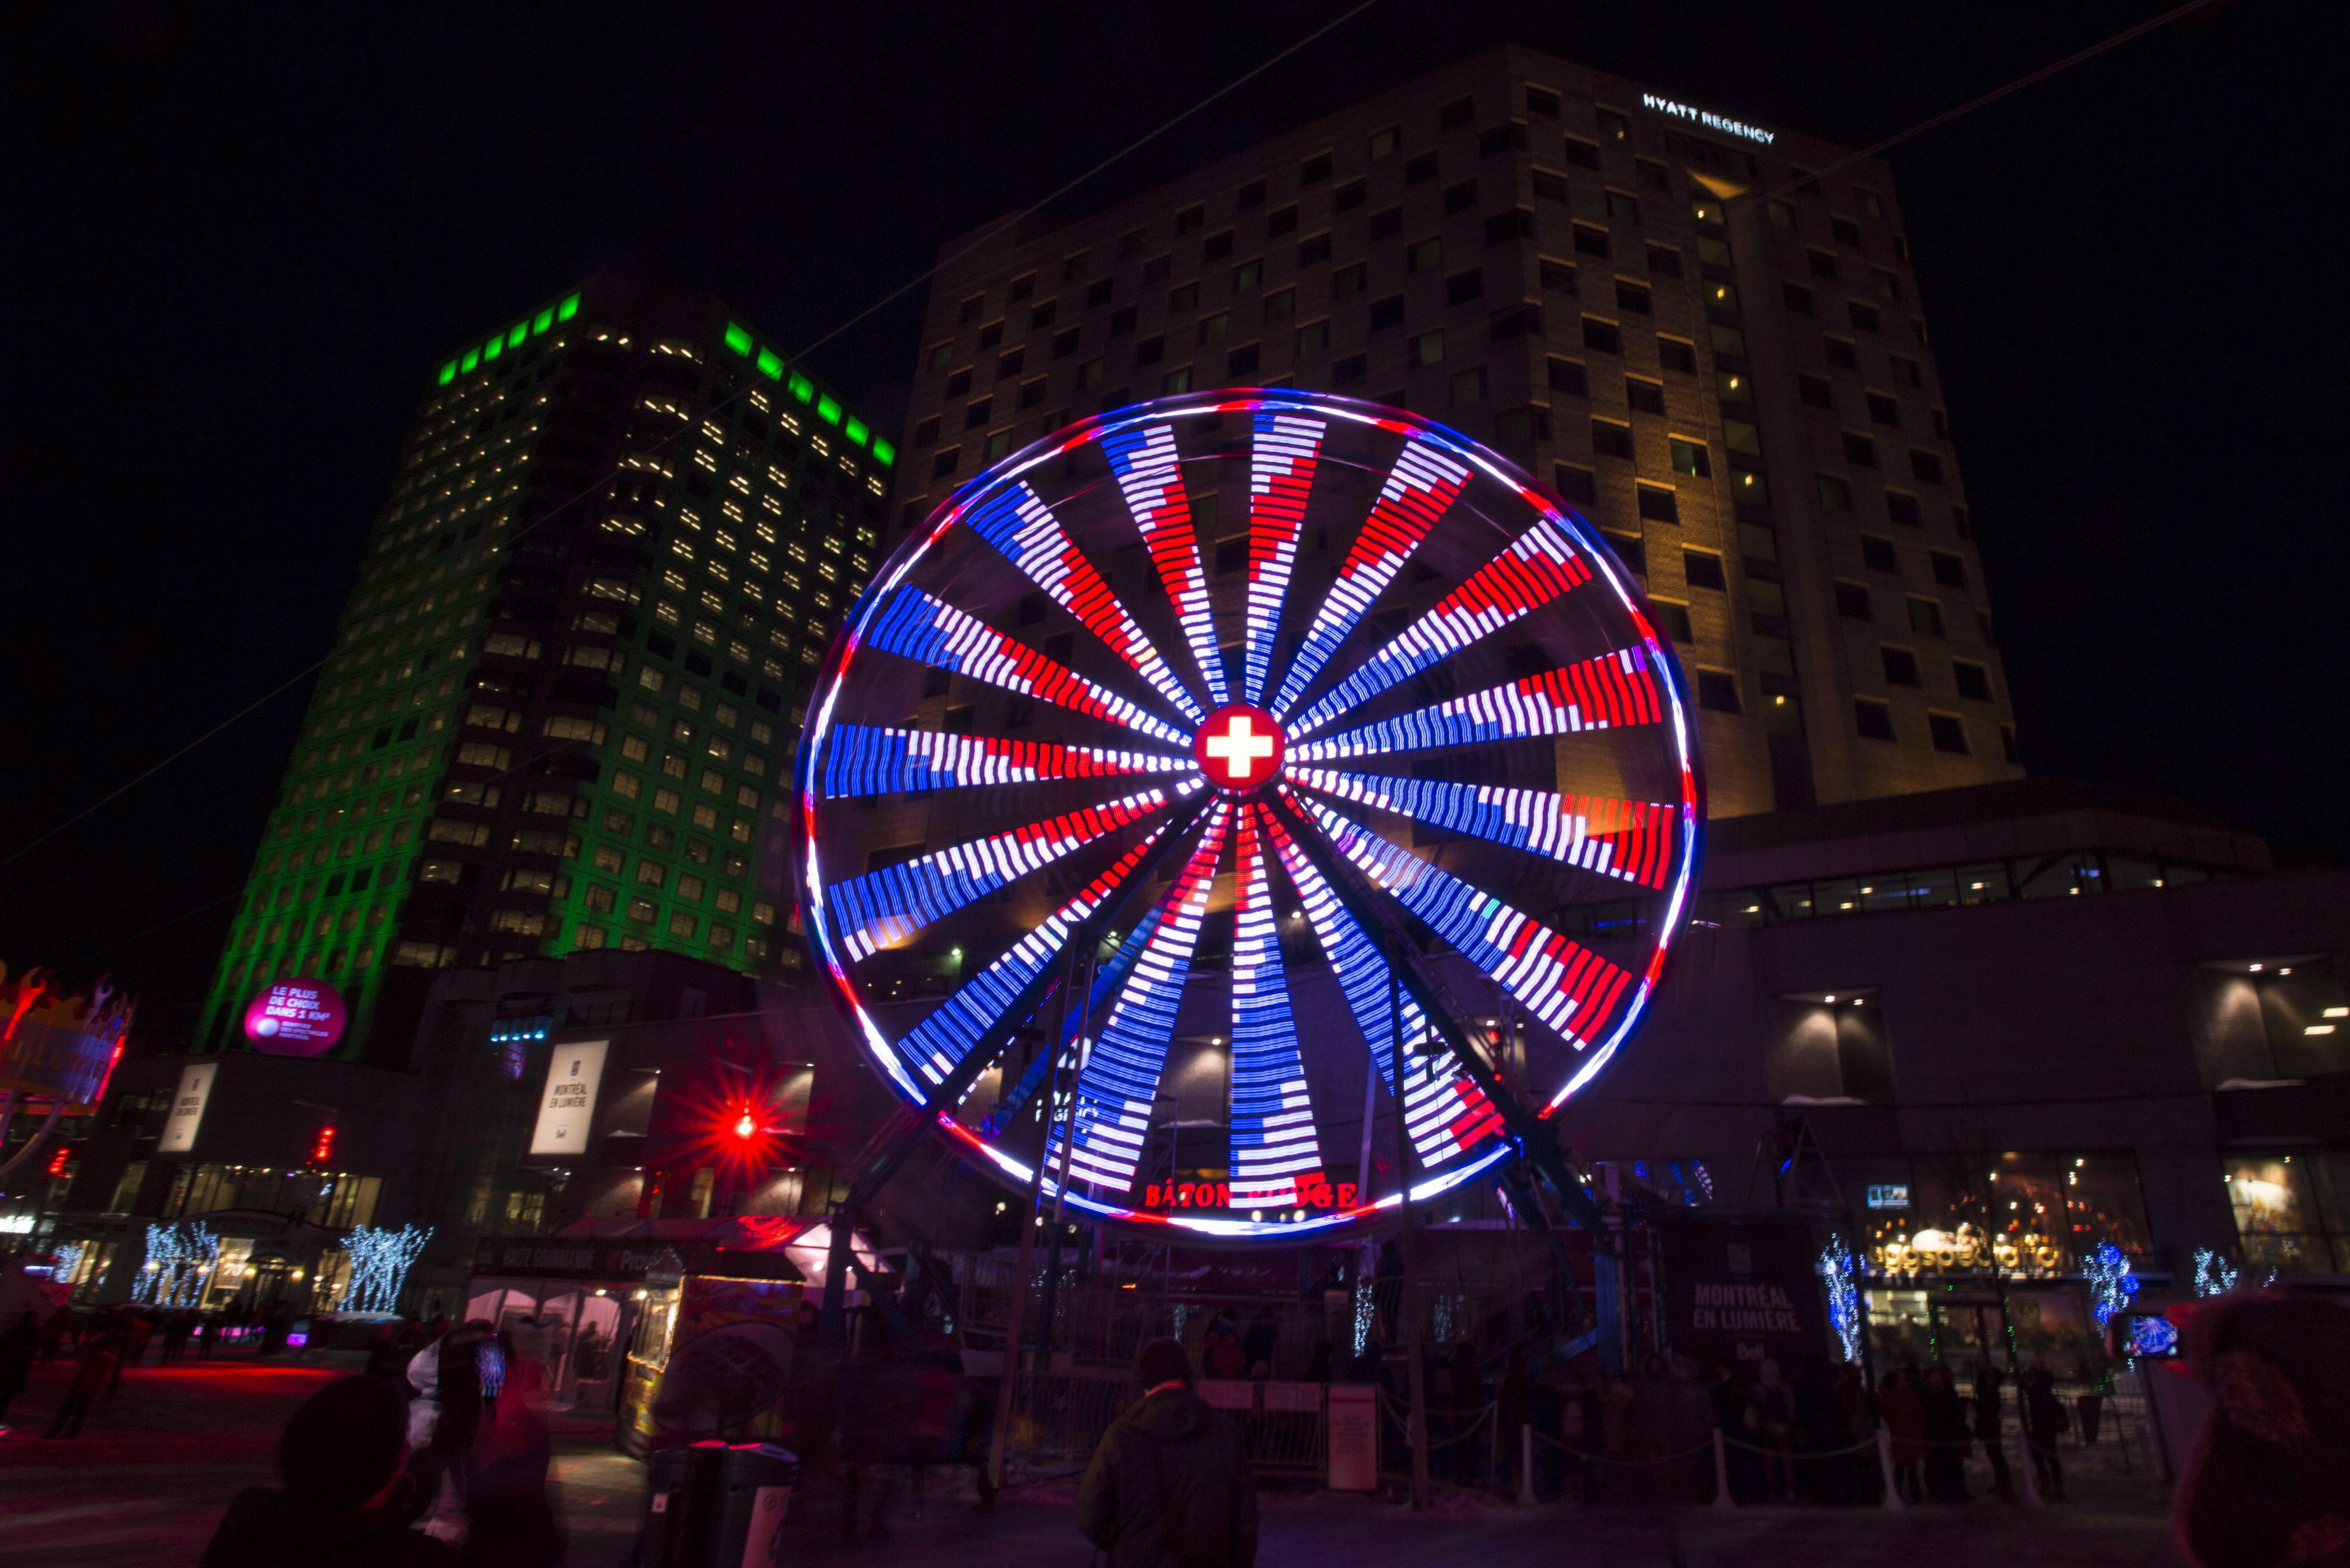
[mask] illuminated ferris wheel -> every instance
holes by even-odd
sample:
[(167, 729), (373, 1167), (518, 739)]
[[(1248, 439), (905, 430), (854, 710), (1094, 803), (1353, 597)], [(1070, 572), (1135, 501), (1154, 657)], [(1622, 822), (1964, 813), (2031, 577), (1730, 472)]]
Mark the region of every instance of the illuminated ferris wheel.
[(1461, 435), (1391, 408), (1285, 390), (1211, 392), (1129, 407), (1058, 432), (968, 483), (909, 538), (851, 610), (815, 684), (797, 763), (796, 869), (810, 945), (859, 1044), (902, 1097), (1010, 1181), (1035, 1178), (1087, 1215), (1232, 1239), (1324, 1234), (1489, 1171), (1595, 1076), (1634, 1031), (1690, 909), (1702, 802), (1691, 723), (1675, 665), (1631, 578), (1589, 525)]

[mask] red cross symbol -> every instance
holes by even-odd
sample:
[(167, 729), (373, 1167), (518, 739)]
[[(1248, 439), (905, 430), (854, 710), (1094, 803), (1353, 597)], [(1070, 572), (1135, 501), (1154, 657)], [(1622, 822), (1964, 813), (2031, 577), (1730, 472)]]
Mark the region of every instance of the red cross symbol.
[(1285, 740), (1278, 724), (1263, 710), (1244, 704), (1232, 704), (1212, 713), (1194, 741), (1195, 758), (1211, 783), (1227, 791), (1248, 791), (1264, 783), (1279, 771), (1285, 750)]

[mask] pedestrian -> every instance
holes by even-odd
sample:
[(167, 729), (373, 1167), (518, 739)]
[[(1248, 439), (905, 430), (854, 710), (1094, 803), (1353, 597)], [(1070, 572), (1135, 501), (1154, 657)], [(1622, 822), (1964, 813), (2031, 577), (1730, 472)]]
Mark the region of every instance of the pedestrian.
[(1901, 1501), (1921, 1504), (1925, 1498), (1918, 1470), (1925, 1454), (1925, 1414), (1919, 1396), (1905, 1370), (1887, 1372), (1880, 1390), (1881, 1416), (1888, 1434), (1897, 1490)]
[(1228, 1380), (1240, 1378), (1244, 1369), (1237, 1320), (1231, 1308), (1219, 1308), (1203, 1333), (1202, 1348), (1208, 1376), (1214, 1379)]
[(1783, 1381), (1778, 1362), (1766, 1357), (1759, 1364), (1757, 1381), (1752, 1393), (1754, 1420), (1758, 1444), (1762, 1449), (1762, 1490), (1767, 1497), (1793, 1501), (1795, 1493), (1793, 1452), (1794, 1406), (1793, 1392)]
[(1808, 1353), (1798, 1366), (1794, 1383), (1795, 1432), (1801, 1492), (1814, 1502), (1839, 1503), (1852, 1501), (1844, 1483), (1850, 1469), (1846, 1452), (1855, 1441), (1826, 1358), (1817, 1353)]
[(161, 1329), (161, 1363), (165, 1366), (176, 1365), (182, 1358), (193, 1326), (192, 1315), (184, 1310), (175, 1310), (169, 1314)]
[(2045, 1501), (2064, 1501), (2064, 1472), (2058, 1451), (2058, 1438), (2067, 1426), (2067, 1418), (2054, 1389), (2053, 1373), (2044, 1363), (2035, 1363), (2023, 1376), (2022, 1389), (2025, 1437), (2039, 1495)]
[[(466, 1538), (465, 1492), (470, 1456), (483, 1420), (483, 1407), (503, 1375), (492, 1325), (477, 1319), (422, 1347), (411, 1360), (405, 1377), (414, 1395), (409, 1407), (410, 1467), (420, 1486), (424, 1533), (462, 1547)], [(496, 1379), (484, 1376), (487, 1368), (494, 1367)]]
[(6, 1410), (13, 1398), (26, 1386), (40, 1348), (41, 1335), (35, 1313), (26, 1309), (0, 1338), (0, 1419), (5, 1419)]
[(461, 1557), (454, 1548), (407, 1528), (421, 1509), (416, 1487), (406, 1469), (406, 1397), (395, 1382), (369, 1376), (352, 1376), (326, 1385), (296, 1409), (281, 1437), (277, 1457), (283, 1489), (251, 1488), (236, 1495), (203, 1555), (200, 1568), (276, 1568), (297, 1563), (307, 1568), (456, 1568)]
[(2002, 1420), (2002, 1397), (2005, 1374), (1996, 1366), (1986, 1361), (1978, 1366), (1974, 1393), (1973, 1436), (1982, 1444), (1991, 1472), (1991, 1495), (2003, 1501), (2015, 1501), (2012, 1480), (2003, 1445)]
[(2262, 1292), (2222, 1296), (2168, 1310), (2174, 1321), (2182, 1319), (2190, 1375), (2210, 1393), (2214, 1407), (2174, 1496), (2171, 1521), (2176, 1541), (2197, 1568), (2268, 1568), (2271, 1564), (2340, 1565), (2347, 1557), (2345, 1520), (2350, 1520), (2350, 1314), (2324, 1298)]
[(44, 1363), (56, 1359), (61, 1355), (65, 1340), (74, 1320), (69, 1306), (60, 1305), (51, 1313), (42, 1324), (39, 1360)]
[(1928, 1449), (1924, 1467), (1928, 1496), (1936, 1502), (1960, 1503), (1970, 1500), (1966, 1486), (1964, 1461), (1970, 1439), (1965, 1407), (1956, 1390), (1950, 1368), (1939, 1362), (1927, 1369), (1919, 1397)]
[(143, 1311), (126, 1309), (118, 1331), (120, 1353), (113, 1368), (106, 1392), (109, 1397), (119, 1390), (125, 1367), (138, 1364), (153, 1332), (152, 1322)]
[(1109, 1426), (1094, 1454), (1076, 1498), (1077, 1524), (1086, 1537), (1107, 1554), (1112, 1568), (1253, 1568), (1259, 1530), (1256, 1497), (1238, 1428), (1207, 1406), (1192, 1387), (1189, 1359), (1179, 1341), (1159, 1338), (1143, 1345), (1137, 1364), (1142, 1397)]
[(76, 1377), (45, 1434), (49, 1438), (72, 1438), (78, 1437), (83, 1420), (92, 1403), (108, 1390), (120, 1360), (119, 1342), (111, 1334), (88, 1335), (80, 1352)]
[(1250, 1379), (1270, 1379), (1280, 1331), (1275, 1311), (1270, 1306), (1262, 1307), (1243, 1337), (1242, 1360)]

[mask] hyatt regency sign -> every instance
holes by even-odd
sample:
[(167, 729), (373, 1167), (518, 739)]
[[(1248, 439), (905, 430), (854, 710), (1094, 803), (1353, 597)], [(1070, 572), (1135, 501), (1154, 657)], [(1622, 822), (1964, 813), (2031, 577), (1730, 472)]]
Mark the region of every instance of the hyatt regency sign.
[(1669, 116), (1686, 119), (1717, 131), (1741, 137), (1767, 146), (1776, 140), (1774, 133), (1746, 123), (1670, 100), (1653, 94), (1642, 93), (1643, 107)]

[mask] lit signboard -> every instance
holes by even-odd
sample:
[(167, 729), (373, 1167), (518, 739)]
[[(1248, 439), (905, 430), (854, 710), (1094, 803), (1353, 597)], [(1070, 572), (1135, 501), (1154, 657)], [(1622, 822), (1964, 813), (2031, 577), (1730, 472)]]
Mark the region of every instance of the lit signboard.
[(552, 1054), (529, 1152), (534, 1155), (570, 1155), (587, 1150), (598, 1091), (609, 1041), (597, 1040), (557, 1044)]
[(1744, 122), (1668, 99), (1654, 94), (1642, 93), (1643, 108), (1675, 118), (1686, 119), (1711, 130), (1768, 145), (1775, 140), (1776, 134)]
[(304, 977), (278, 981), (261, 991), (250, 1002), (244, 1016), (244, 1033), (256, 1050), (265, 1054), (306, 1057), (320, 1054), (333, 1047), (343, 1036), (348, 1017), (345, 1002), (336, 991), (320, 981)]
[(207, 1106), (210, 1091), (220, 1067), (216, 1061), (189, 1064), (183, 1070), (158, 1144), (158, 1152), (181, 1153), (192, 1151)]
[(1870, 1184), (1866, 1190), (1866, 1205), (1872, 1210), (1908, 1210), (1910, 1206), (1909, 1188), (1907, 1183)]

